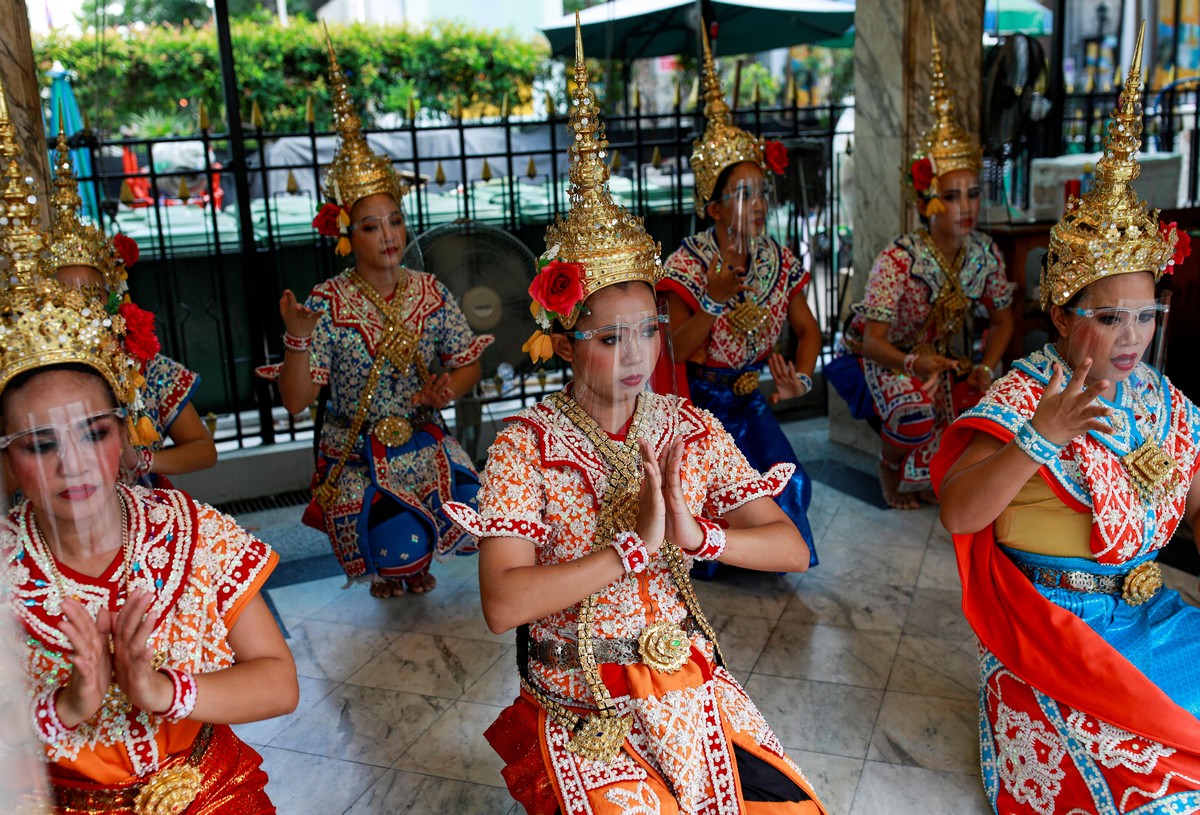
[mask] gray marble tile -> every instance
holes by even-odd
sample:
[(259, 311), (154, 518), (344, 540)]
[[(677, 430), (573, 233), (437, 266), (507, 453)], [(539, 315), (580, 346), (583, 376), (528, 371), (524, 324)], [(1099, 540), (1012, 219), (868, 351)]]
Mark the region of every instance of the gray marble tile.
[(346, 815), (427, 815), (431, 813), (453, 813), (459, 815), (475, 815), (509, 813), (515, 806), (506, 789), (389, 769), (347, 810)]
[(778, 575), (771, 573), (756, 572), (721, 567), (713, 581), (697, 580), (693, 582), (703, 610), (710, 618), (724, 616), (741, 616), (761, 618), (773, 622), (779, 619), (791, 595), (797, 579), (796, 575)]
[(819, 578), (819, 569), (817, 575), (804, 575), (782, 616), (781, 622), (789, 621), (855, 628), (865, 630), (898, 632), (902, 630), (912, 592), (906, 589), (880, 584)]
[(915, 767), (868, 761), (864, 765), (852, 809), (853, 815), (896, 815), (900, 813), (953, 813), (957, 815), (992, 815), (992, 811), (985, 798), (980, 777), (951, 772), (936, 771)]
[(801, 769), (812, 785), (817, 796), (825, 807), (829, 815), (850, 815), (853, 799), (862, 770), (864, 760), (802, 750), (787, 750), (788, 754)]
[(509, 647), (474, 683), (470, 685), (462, 695), (461, 700), (505, 707), (513, 703), (519, 693), (519, 676), (515, 659), (516, 647)]
[(867, 760), (922, 767), (926, 769), (978, 775), (978, 709), (975, 702), (893, 692), (889, 691), (885, 695), (867, 756)]
[(252, 723), (234, 725), (233, 730), (242, 740), (253, 745), (268, 745), (272, 739), (289, 726), (321, 699), (338, 687), (338, 683), (299, 675), (298, 680), (300, 696), (296, 710), (287, 715)]
[(886, 687), (900, 635), (896, 632), (873, 632), (833, 626), (815, 625), (782, 621), (775, 629), (754, 668), (754, 673), (881, 689)]
[(410, 628), (415, 632), (465, 638), (511, 646), (515, 641), (515, 633), (511, 631), (495, 635), (488, 629), (483, 615), (478, 586), (474, 584), (466, 586), (451, 594), (445, 595), (429, 606)]
[(824, 753), (860, 759), (865, 758), (876, 718), (883, 696), (883, 691), (821, 682), (762, 675), (755, 673), (744, 686), (748, 694), (786, 748)]
[(707, 617), (717, 634), (717, 639), (727, 663), (727, 667), (740, 676), (751, 672), (771, 634), (772, 625), (760, 618), (732, 615)]
[(960, 590), (924, 589), (919, 588), (915, 592), (909, 607), (904, 630), (908, 634), (963, 640), (971, 640), (974, 635), (961, 610), (962, 595)]
[(850, 496), (846, 496), (836, 516), (826, 532), (826, 537), (831, 540), (846, 541), (869, 541), (876, 544), (925, 548), (937, 513), (932, 507), (925, 506), (913, 511), (899, 511), (891, 509), (880, 509)]
[(850, 583), (869, 582), (908, 588), (915, 586), (925, 549), (909, 546), (889, 546), (866, 541), (866, 537), (860, 537), (855, 540), (843, 540), (822, 549), (822, 561), (819, 567), (821, 577), (825, 579), (840, 580)]
[(424, 733), (450, 705), (449, 701), (434, 697), (347, 684), (340, 686), (314, 705), (274, 739), (271, 746), (314, 753), (320, 755), (384, 767), (388, 767)]
[(917, 589), (936, 589), (952, 591), (960, 591), (961, 587), (956, 558), (952, 548), (931, 543), (927, 546), (917, 583)]
[(887, 690), (975, 701), (978, 696), (978, 651), (975, 639), (947, 639), (904, 634), (901, 638), (887, 688)]
[(503, 709), (495, 706), (460, 701), (452, 704), (412, 747), (395, 762), (394, 769), (416, 772), (496, 787), (505, 787), (504, 781), (500, 773), (504, 764), (485, 739), (483, 733), (495, 720)]
[(1200, 587), (1198, 583), (1197, 576), (1171, 566), (1163, 565), (1162, 569), (1164, 585), (1179, 592), (1185, 601), (1194, 606), (1200, 606)]
[(344, 812), (385, 772), (384, 768), (273, 747), (264, 747), (259, 750), (264, 759), (263, 766), (269, 777), (267, 791), (278, 812), (290, 815), (327, 815)]
[(386, 648), (394, 635), (389, 632), (376, 630), (369, 626), (358, 627), (313, 619), (307, 619), (295, 625), (289, 625), (289, 646), (295, 659), (298, 675), (341, 682), (367, 662), (372, 656)]
[(307, 614), (309, 618), (383, 631), (406, 631), (433, 606), (447, 595), (454, 593), (452, 589), (445, 589), (440, 585), (431, 592), (421, 595), (406, 594), (399, 597), (387, 598), (371, 597), (367, 583), (356, 583), (343, 591), (331, 601)]
[(284, 617), (306, 617), (314, 611), (335, 600), (342, 595), (346, 580), (343, 575), (269, 589), (267, 592), (277, 612)]
[(470, 585), (478, 587), (478, 554), (467, 556), (456, 556), (444, 561), (435, 563), (432, 568), (432, 572), (438, 580), (438, 588), (447, 588), (457, 590)]
[(473, 640), (411, 632), (398, 634), (386, 649), (378, 653), (345, 681), (350, 684), (456, 699), (509, 649), (503, 645)]

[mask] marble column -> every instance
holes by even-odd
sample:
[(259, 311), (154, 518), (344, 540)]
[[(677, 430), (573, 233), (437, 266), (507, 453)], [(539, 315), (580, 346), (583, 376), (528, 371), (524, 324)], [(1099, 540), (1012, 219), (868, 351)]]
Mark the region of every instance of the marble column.
[[(7, 97), (9, 113), (17, 132), (18, 141), (23, 150), (23, 157), (38, 179), (40, 187), (44, 190), (49, 171), (48, 162), (48, 144), (45, 136), (38, 82), (38, 75), (32, 48), (32, 41), (25, 0), (5, 0), (0, 6), (0, 72)], [(48, 208), (42, 195), (43, 224), (47, 223)]]
[[(969, 131), (978, 131), (980, 116), (983, 15), (983, 3), (957, 0), (859, 0), (855, 17), (855, 89), (854, 192), (851, 204), (853, 224), (853, 274), (848, 287), (847, 304), (860, 300), (874, 259), (890, 239), (916, 226), (915, 208), (906, 196), (901, 178), (922, 132), (930, 125), (929, 92), (930, 21), (935, 21), (948, 83), (954, 93), (961, 124)], [(869, 450), (878, 450), (878, 439), (864, 424), (852, 421), (840, 398), (830, 401), (830, 433), (833, 440)]]

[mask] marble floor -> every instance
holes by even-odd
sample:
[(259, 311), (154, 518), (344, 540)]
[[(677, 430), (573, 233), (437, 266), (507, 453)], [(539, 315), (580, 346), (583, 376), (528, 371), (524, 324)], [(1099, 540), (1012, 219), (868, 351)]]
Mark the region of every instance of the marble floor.
[[(960, 594), (950, 541), (931, 507), (911, 512), (888, 511), (860, 489), (835, 488), (847, 480), (821, 471), (832, 460), (865, 476), (870, 459), (843, 448), (830, 452), (822, 424), (809, 421), (788, 429), (815, 480), (811, 519), (822, 562), (807, 574), (782, 576), (726, 570), (710, 582), (697, 582), (697, 591), (734, 670), (782, 742), (813, 783), (832, 815), (890, 815), (894, 813), (987, 813), (978, 771), (975, 642), (960, 612)], [(300, 677), (300, 707), (288, 716), (235, 729), (262, 753), (271, 779), (268, 789), (282, 815), (349, 813), (508, 813), (518, 811), (503, 786), (499, 760), (480, 735), (516, 694), (513, 636), (490, 634), (480, 612), (474, 560), (463, 558), (434, 568), (440, 583), (432, 594), (382, 601), (371, 598), (363, 585), (342, 590), (344, 579), (336, 575), (267, 589), (290, 640)], [(1171, 583), (1196, 597), (1196, 578), (1169, 568)]]

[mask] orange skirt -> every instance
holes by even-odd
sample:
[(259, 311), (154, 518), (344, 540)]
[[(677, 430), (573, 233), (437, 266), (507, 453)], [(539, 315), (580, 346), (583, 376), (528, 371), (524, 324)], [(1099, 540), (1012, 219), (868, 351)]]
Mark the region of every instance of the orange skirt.
[[(583, 760), (564, 749), (570, 734), (548, 716), (535, 700), (523, 692), (484, 734), (505, 763), (502, 773), (511, 794), (529, 815), (574, 815), (585, 812), (607, 815), (630, 811), (651, 811), (667, 815), (678, 815), (683, 811), (668, 779), (628, 743), (611, 765)], [(707, 767), (709, 779), (690, 779), (707, 787), (713, 795), (686, 807), (687, 815), (699, 813), (736, 812), (742, 815), (821, 815), (825, 812), (807, 780), (788, 759), (772, 734), (764, 745), (753, 736), (769, 731), (739, 686), (720, 672), (704, 678), (721, 686), (712, 698), (732, 701), (737, 711), (721, 711), (707, 731), (709, 736), (726, 744), (688, 764)], [(808, 795), (809, 801), (746, 801), (738, 768), (733, 758), (735, 748), (769, 767)], [(644, 684), (673, 684), (670, 678), (641, 666), (604, 665), (605, 683), (616, 696), (632, 691), (635, 697), (650, 689)], [(744, 725), (754, 718), (754, 733), (732, 726), (729, 716)]]
[[(213, 725), (207, 746), (198, 760), (190, 757), (199, 751), (195, 749), (189, 754), (176, 754), (162, 764), (159, 772), (192, 764), (201, 774), (200, 789), (194, 800), (180, 815), (273, 815), (276, 811), (265, 791), (268, 776), (261, 768), (262, 758), (256, 751), (237, 737), (228, 725)], [(136, 815), (133, 803), (143, 782), (133, 782), (122, 785), (101, 785), (78, 778), (56, 775), (53, 764), (49, 770), (56, 804), (54, 811), (60, 815), (80, 815), (98, 813), (109, 815)], [(203, 730), (197, 741), (206, 737)]]

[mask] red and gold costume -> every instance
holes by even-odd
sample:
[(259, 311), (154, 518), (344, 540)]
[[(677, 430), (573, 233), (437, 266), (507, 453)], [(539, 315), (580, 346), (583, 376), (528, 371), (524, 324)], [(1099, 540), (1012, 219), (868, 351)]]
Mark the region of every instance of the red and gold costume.
[[(117, 612), (131, 588), (151, 590), (158, 596), (148, 613), (163, 616), (151, 639), (163, 665), (197, 674), (228, 668), (235, 659), (226, 637), (246, 603), (257, 594), (279, 558), (268, 546), (245, 532), (230, 518), (179, 491), (118, 486), (126, 511), (129, 552), (117, 557), (103, 575), (93, 578), (54, 564), (35, 527), (29, 503), (13, 508), (4, 523), (5, 579), (10, 583), (15, 610), (26, 630), (31, 697), (64, 685), (70, 676), (70, 644), (60, 629), (62, 592), (80, 600), (93, 616), (102, 607)], [(101, 800), (189, 757), (204, 725), (191, 720), (172, 722), (134, 707), (114, 683), (98, 715), (69, 732), (68, 739), (45, 746), (53, 783), (68, 790), (59, 794), (62, 801)], [(207, 748), (198, 760), (205, 782), (191, 812), (273, 812), (262, 790), (266, 780), (255, 750), (241, 743), (227, 726), (211, 727)], [(238, 806), (228, 810), (214, 804), (234, 798)], [(257, 808), (244, 804), (246, 793)]]
[[(637, 443), (646, 441), (657, 458), (678, 438), (685, 444), (681, 466), (682, 491), (693, 514), (715, 520), (753, 500), (778, 495), (795, 469), (783, 464), (762, 475), (751, 467), (717, 418), (680, 397), (638, 392), (627, 426), (615, 435), (605, 433), (567, 388), (514, 417), (491, 448), (474, 509), (463, 503), (449, 503), (443, 511), (477, 538), (520, 538), (532, 544), (537, 566), (568, 563), (610, 546), (620, 553), (626, 573), (584, 600), (519, 627), (517, 644), (522, 693), (485, 734), (505, 763), (503, 774), (511, 793), (530, 815), (594, 815), (648, 813), (729, 814), (824, 813), (807, 782), (727, 668), (689, 580), (691, 557), (667, 540), (651, 556), (643, 543), (639, 553), (619, 548), (636, 524), (643, 469)], [(645, 285), (648, 298), (661, 274), (659, 247), (640, 222), (613, 201), (607, 188), (608, 168), (600, 159), (607, 144), (588, 78), (577, 26), (575, 80), (571, 110), (571, 213), (547, 229), (548, 258), (530, 289), (541, 325), (574, 326), (594, 293), (612, 285)], [(539, 333), (529, 343), (536, 355), (542, 344)]]
[[(598, 664), (599, 676), (619, 715), (630, 717), (632, 725), (619, 753), (609, 762), (588, 760), (570, 749), (572, 732), (527, 689), (485, 734), (506, 763), (504, 775), (515, 798), (533, 815), (599, 813), (667, 812), (702, 813), (821, 812), (809, 783), (787, 756), (769, 726), (722, 662), (711, 629), (698, 611), (687, 575), (691, 560), (676, 550), (657, 554), (643, 573), (618, 579), (597, 596), (589, 630), (600, 653), (615, 653), (653, 626), (668, 622), (690, 633), (691, 658), (679, 673), (665, 673), (633, 659)], [(590, 438), (559, 406), (572, 400), (550, 399), (518, 415), (490, 449), (476, 513), (463, 505), (451, 505), (447, 511), (476, 537), (512, 536), (527, 539), (536, 545), (539, 565), (567, 562), (590, 553), (599, 534), (600, 499), (610, 487), (611, 469)], [(788, 464), (761, 475), (750, 466), (714, 416), (674, 397), (644, 394), (632, 422), (652, 443), (656, 456), (678, 435), (687, 441), (682, 467), (683, 490), (694, 514), (718, 518), (752, 500), (779, 494), (792, 472)], [(522, 672), (533, 691), (579, 714), (595, 713), (597, 700), (574, 647), (580, 638), (580, 605), (532, 622), (518, 647), (529, 655)], [(791, 778), (812, 800), (771, 804), (745, 801), (739, 783), (735, 746)]]
[[(1089, 431), (1060, 446), (1039, 435), (1031, 422), (1058, 367), (1069, 380), (1072, 367), (1055, 343), (1023, 358), (947, 431), (932, 469), (937, 486), (979, 433), (1025, 452), (1041, 466), (1001, 512), (980, 532), (954, 535), (965, 614), (980, 642), (980, 751), (984, 788), (995, 811), (1004, 815), (1071, 813), (1196, 813), (1200, 807), (1200, 612), (1163, 584), (1156, 556), (1176, 531), (1200, 475), (1200, 410), (1152, 366), (1142, 363), (1093, 400), (1107, 409), (1105, 431)], [(1053, 230), (1040, 292), (1043, 309), (1068, 309), (1090, 284), (1113, 275), (1149, 273), (1157, 279), (1181, 258), (1174, 224), (1160, 224), (1128, 184), (1137, 176), (1141, 129), (1140, 80), (1142, 38), (1139, 34), (1130, 72), (1108, 130), (1106, 153), (1096, 167), (1096, 185), (1081, 199), (1073, 199)]]

